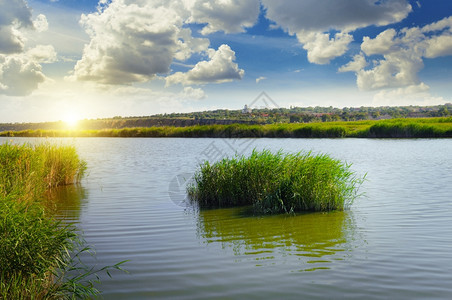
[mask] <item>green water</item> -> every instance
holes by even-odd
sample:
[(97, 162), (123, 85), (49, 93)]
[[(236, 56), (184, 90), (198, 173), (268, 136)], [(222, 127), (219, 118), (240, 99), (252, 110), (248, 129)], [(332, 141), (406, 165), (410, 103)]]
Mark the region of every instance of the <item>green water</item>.
[(198, 234), (207, 244), (214, 243), (220, 243), (222, 247), (231, 249), (235, 255), (252, 255), (256, 262), (256, 266), (261, 266), (263, 260), (267, 263), (277, 260), (281, 252), (290, 255), (298, 256), (304, 263), (300, 264), (305, 267), (299, 271), (308, 271), (318, 269), (328, 269), (332, 259), (343, 259), (336, 253), (347, 251), (346, 246), (347, 240), (353, 233), (353, 221), (350, 212), (310, 213), (299, 215), (255, 216), (251, 216), (248, 208), (233, 208), (231, 209), (220, 209), (200, 211), (198, 219)]

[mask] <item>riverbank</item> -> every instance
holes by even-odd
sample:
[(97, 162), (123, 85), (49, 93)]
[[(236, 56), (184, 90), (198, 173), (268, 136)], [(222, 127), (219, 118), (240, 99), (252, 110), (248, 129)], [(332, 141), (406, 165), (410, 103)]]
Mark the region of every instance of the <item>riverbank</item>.
[[(79, 253), (89, 250), (84, 243), (74, 226), (63, 224), (53, 218), (52, 213), (47, 210), (43, 201), (45, 192), (60, 186), (79, 183), (85, 172), (86, 164), (77, 154), (75, 147), (71, 146), (58, 146), (47, 143), (35, 146), (27, 144), (21, 145), (7, 143), (0, 145), (0, 299), (70, 299), (74, 297), (85, 298), (95, 296), (99, 292), (85, 276), (92, 275), (92, 270), (74, 266), (78, 259), (77, 255), (73, 256), (74, 251)], [(68, 278), (67, 273), (76, 271)]]
[(0, 136), (9, 137), (172, 137), (215, 138), (452, 138), (452, 117), (445, 118), (421, 118), (359, 121), (345, 122), (299, 123), (272, 124), (262, 125), (237, 124), (223, 125), (201, 125), (182, 127), (167, 126), (161, 127), (146, 127), (115, 129), (89, 130), (37, 130), (9, 131), (1, 132)]

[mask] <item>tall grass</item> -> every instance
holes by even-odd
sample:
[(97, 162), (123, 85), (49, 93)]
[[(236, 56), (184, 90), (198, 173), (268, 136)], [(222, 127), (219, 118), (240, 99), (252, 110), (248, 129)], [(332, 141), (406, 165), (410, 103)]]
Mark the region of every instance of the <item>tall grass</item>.
[(1, 210), (0, 214), (1, 218), (0, 229), (1, 240), (0, 249), (0, 298), (9, 299), (35, 298), (40, 299), (45, 298), (51, 295), (51, 291), (57, 289), (54, 283), (56, 277), (55, 270), (64, 269), (66, 262), (70, 260), (69, 252), (73, 250), (77, 236), (74, 231), (50, 219), (38, 205), (32, 205), (17, 201), (10, 196), (0, 202)]
[(195, 174), (194, 181), (188, 188), (188, 192), (191, 198), (199, 203), (201, 207), (223, 207), (247, 205), (253, 205), (256, 212), (263, 213), (287, 213), (299, 211), (321, 211), (342, 210), (347, 208), (357, 196), (358, 189), (363, 179), (356, 176), (354, 172), (350, 170), (350, 165), (323, 154), (314, 156), (311, 152), (303, 153), (288, 154), (280, 151), (274, 154), (268, 150), (260, 152), (254, 150), (249, 157), (239, 156), (232, 158), (226, 158), (213, 164), (205, 162)]
[[(63, 224), (53, 219), (44, 208), (40, 201), (45, 191), (58, 186), (79, 182), (86, 170), (86, 163), (79, 158), (74, 147), (70, 146), (58, 146), (47, 144), (32, 146), (27, 144), (17, 145), (8, 143), (0, 145), (0, 299), (71, 299), (77, 297), (86, 298), (98, 294), (91, 280), (83, 281), (94, 272), (89, 269), (77, 268), (78, 255), (71, 255), (77, 251), (88, 251), (83, 245), (83, 241), (76, 232), (76, 228), (72, 226)], [(68, 274), (74, 271), (76, 275), (68, 278)], [(118, 264), (112, 268), (120, 268)]]
[(83, 176), (86, 169), (86, 162), (80, 160), (74, 146), (57, 146), (49, 143), (33, 146), (27, 144), (21, 145), (7, 143), (0, 146), (0, 195), (7, 196), (5, 195), (14, 194), (18, 200), (35, 200), (40, 198), (45, 190), (50, 188), (79, 182)]

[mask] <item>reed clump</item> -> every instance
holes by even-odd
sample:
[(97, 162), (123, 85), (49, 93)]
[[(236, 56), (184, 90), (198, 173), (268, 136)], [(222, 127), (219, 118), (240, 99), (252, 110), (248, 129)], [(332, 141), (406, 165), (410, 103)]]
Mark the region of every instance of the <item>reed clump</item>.
[(76, 183), (80, 181), (84, 174), (86, 169), (86, 162), (80, 159), (74, 146), (59, 146), (48, 143), (32, 146), (27, 144), (21, 145), (17, 145), (9, 143), (0, 145), (0, 195), (5, 196), (14, 194), (17, 200), (35, 200), (40, 198), (45, 190), (54, 187)]
[[(86, 169), (86, 163), (79, 158), (73, 146), (59, 146), (48, 144), (33, 146), (28, 144), (20, 145), (5, 143), (0, 146), (0, 299), (60, 299), (89, 298), (99, 293), (91, 281), (84, 281), (89, 275), (93, 275), (93, 270), (77, 267), (79, 255), (70, 256), (74, 253), (80, 253), (89, 250), (76, 232), (76, 227), (69, 225), (64, 225), (52, 218), (41, 203), (44, 191), (59, 186), (79, 182)], [(75, 272), (75, 276), (67, 277), (69, 272)], [(117, 263), (113, 268), (120, 268)]]
[(1, 238), (0, 251), (0, 299), (26, 299), (31, 298), (42, 299), (55, 295), (57, 291), (61, 291), (61, 282), (55, 283), (59, 277), (56, 270), (65, 268), (70, 258), (69, 253), (73, 250), (77, 240), (77, 234), (70, 228), (64, 226), (48, 217), (43, 209), (38, 205), (19, 202), (11, 196), (0, 200), (1, 211), (0, 234)]
[(315, 155), (310, 152), (301, 152), (293, 154), (284, 153), (280, 151), (276, 153), (265, 150), (261, 152), (254, 150), (250, 156), (237, 156), (233, 158), (227, 158), (212, 164), (205, 162), (195, 174), (193, 183), (187, 188), (189, 196), (203, 207), (225, 207), (251, 205), (257, 213), (287, 213), (301, 211), (320, 211), (343, 210), (347, 208), (358, 195), (358, 189), (364, 179), (359, 177), (350, 169), (351, 165), (332, 158), (325, 154)]

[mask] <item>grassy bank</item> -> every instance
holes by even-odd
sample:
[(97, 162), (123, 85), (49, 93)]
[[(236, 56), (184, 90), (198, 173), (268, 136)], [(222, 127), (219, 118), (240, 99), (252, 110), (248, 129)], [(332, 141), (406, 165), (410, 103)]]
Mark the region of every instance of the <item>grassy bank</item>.
[(339, 138), (347, 137), (366, 138), (452, 138), (452, 117), (447, 118), (432, 118), (398, 119), (371, 121), (308, 123), (290, 123), (259, 125), (238, 124), (224, 125), (202, 125), (183, 127), (175, 127), (171, 126), (159, 127), (113, 129), (95, 130), (39, 130), (9, 131), (0, 133), (0, 136), (33, 137), (203, 137), (226, 138)]
[(350, 165), (345, 164), (326, 155), (314, 155), (310, 152), (306, 153), (286, 154), (281, 151), (275, 154), (267, 150), (260, 152), (255, 151), (248, 157), (241, 156), (233, 158), (226, 158), (213, 164), (206, 161), (195, 175), (193, 184), (188, 187), (188, 193), (193, 200), (199, 203), (201, 207), (224, 207), (250, 205), (259, 213), (274, 213), (302, 211), (321, 211), (342, 210), (348, 207), (357, 195), (357, 190), (363, 179), (357, 177), (350, 169)]
[(63, 185), (73, 184), (80, 181), (86, 168), (86, 163), (79, 158), (75, 148), (71, 146), (60, 146), (52, 145), (48, 143), (35, 146), (26, 145), (16, 145), (8, 143), (0, 145), (0, 195), (4, 197), (10, 195), (14, 195), (17, 201), (26, 201), (39, 199), (45, 190), (51, 188)]
[(46, 144), (36, 146), (26, 145), (15, 145), (7, 143), (0, 146), (0, 299), (31, 299), (66, 298), (79, 297), (84, 298), (97, 293), (90, 283), (82, 284), (83, 278), (78, 277), (66, 278), (66, 274), (73, 269), (74, 258), (69, 254), (84, 247), (73, 226), (65, 226), (52, 218), (41, 203), (42, 196), (45, 191), (58, 186), (72, 184), (78, 182), (82, 177), (87, 166), (78, 156), (74, 147), (68, 146), (57, 146)]

